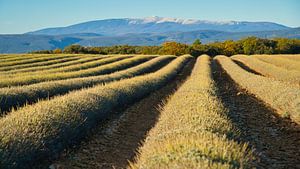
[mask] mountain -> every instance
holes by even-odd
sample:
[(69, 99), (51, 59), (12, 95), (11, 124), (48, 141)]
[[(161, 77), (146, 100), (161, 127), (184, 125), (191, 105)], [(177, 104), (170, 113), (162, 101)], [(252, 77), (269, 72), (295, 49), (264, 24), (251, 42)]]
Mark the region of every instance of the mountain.
[(72, 44), (77, 43), (85, 39), (93, 38), (103, 36), (98, 34), (84, 33), (86, 34), (76, 34), (51, 36), (49, 35), (36, 35), (24, 34), (20, 34), (12, 35), (14, 34), (6, 35), (0, 35), (0, 53), (22, 53), (29, 52), (35, 50), (46, 50), (60, 48), (64, 48), (64, 47)]
[(199, 38), (204, 43), (212, 42), (217, 41), (223, 41), (228, 39), (237, 40), (246, 37), (250, 36), (254, 36), (262, 38), (272, 38), (279, 37), (292, 38), (296, 38), (300, 39), (300, 28), (291, 28), (287, 29), (270, 31), (238, 32), (231, 32), (211, 30), (202, 30), (183, 32), (153, 33), (137, 33), (109, 36), (101, 34), (91, 33), (78, 33), (62, 35), (41, 35), (31, 34), (9, 35), (0, 35), (0, 53), (22, 53), (31, 51), (36, 50), (45, 50), (59, 48), (63, 48), (66, 46), (76, 43), (85, 46), (106, 46), (127, 44), (132, 45), (159, 45), (166, 41), (175, 41), (185, 43), (192, 43), (195, 39)]
[(223, 21), (219, 22), (215, 21), (188, 19), (168, 18), (155, 16), (157, 17), (152, 17), (133, 19), (128, 18), (120, 19), (111, 19), (91, 21), (73, 25), (65, 27), (49, 28), (30, 32), (27, 34), (42, 35), (62, 35), (66, 34), (89, 33), (93, 33), (100, 34), (108, 36), (112, 36), (121, 35), (132, 33), (157, 33), (180, 32), (184, 32), (204, 30), (209, 30), (231, 32), (242, 32), (265, 31), (282, 30), (289, 29), (289, 27), (275, 23), (269, 22), (249, 22), (241, 21), (243, 22), (233, 21)]
[(222, 41), (230, 39), (233, 40), (238, 40), (247, 37), (251, 36), (255, 36), (261, 38), (273, 38), (280, 37), (291, 38), (295, 38), (300, 39), (300, 28), (292, 28), (287, 30), (267, 31), (243, 32), (228, 32), (220, 31), (204, 30), (185, 32), (176, 32), (156, 34), (145, 33), (143, 34), (129, 34), (117, 36), (107, 36), (97, 37), (85, 39), (77, 43), (83, 46), (101, 46), (122, 45), (126, 44), (133, 45), (159, 45), (166, 41), (173, 41), (190, 44), (196, 39), (201, 39), (201, 42), (206, 43), (218, 41)]
[(285, 37), (288, 38), (300, 38), (300, 28), (292, 28), (272, 22), (218, 21), (213, 21), (189, 19), (168, 18), (160, 17), (146, 17), (148, 18), (129, 19), (131, 18), (117, 19), (111, 19), (92, 21), (73, 25), (65, 27), (43, 29), (23, 34), (11, 35), (0, 35), (0, 53), (22, 53), (37, 50), (46, 50), (64, 47), (75, 43), (85, 46), (102, 46), (121, 45), (125, 44), (132, 45), (159, 45), (166, 41), (175, 41), (185, 43), (191, 43), (198, 38), (204, 43), (227, 40), (228, 39), (237, 40), (249, 36), (255, 36), (263, 38)]

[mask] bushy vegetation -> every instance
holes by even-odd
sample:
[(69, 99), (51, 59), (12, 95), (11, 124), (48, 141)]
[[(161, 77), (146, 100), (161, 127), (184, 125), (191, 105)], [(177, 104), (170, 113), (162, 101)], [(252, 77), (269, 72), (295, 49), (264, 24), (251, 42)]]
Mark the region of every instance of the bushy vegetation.
[(243, 69), (233, 62), (231, 58), (223, 56), (218, 56), (214, 58), (219, 62), (222, 67), (233, 80), (243, 88), (244, 88), (248, 91), (256, 96), (268, 104), (272, 107), (277, 110), (278, 113), (284, 116), (288, 116), (294, 121), (300, 125), (300, 91), (299, 87), (291, 86), (286, 83), (250, 73)]
[[(138, 47), (134, 50), (146, 50), (150, 53), (172, 53), (173, 55), (139, 55), (63, 54), (36, 54), (0, 55), (0, 168), (35, 168), (37, 163), (52, 162), (61, 155), (79, 145), (85, 150), (85, 144), (81, 144), (81, 140), (88, 139), (87, 134), (97, 126), (102, 129), (120, 134), (117, 129), (125, 114), (121, 111), (169, 83), (164, 94), (170, 93), (174, 88), (178, 89), (166, 100), (160, 96), (156, 100), (152, 100), (156, 93), (146, 100), (138, 103), (138, 107), (151, 101), (151, 105), (161, 102), (160, 113), (154, 126), (147, 135), (144, 145), (140, 146), (136, 160), (131, 162), (129, 167), (136, 168), (248, 168), (260, 166), (260, 152), (255, 145), (247, 146), (247, 132), (240, 135), (240, 130), (245, 130), (235, 118), (232, 113), (245, 114), (247, 126), (249, 117), (253, 117), (255, 126), (257, 117), (250, 114), (248, 109), (254, 109), (260, 112), (261, 108), (254, 106), (247, 107), (234, 102), (241, 97), (234, 96), (243, 92), (242, 87), (250, 93), (243, 94), (241, 102), (247, 101), (246, 97), (260, 104), (259, 100), (264, 102), (266, 106), (274, 108), (270, 112), (278, 113), (300, 124), (300, 99), (299, 79), (300, 55), (235, 55), (231, 57), (219, 56), (212, 58), (205, 55), (198, 57), (190, 77), (184, 83), (181, 77), (187, 77), (188, 73), (179, 74), (184, 65), (194, 57), (187, 55), (175, 57), (182, 53), (194, 53), (195, 57), (205, 51), (214, 55), (222, 52), (231, 55), (235, 53), (271, 51), (277, 48), (276, 44), (266, 41), (256, 42), (255, 38), (250, 38), (238, 45), (237, 41), (229, 41), (206, 45), (197, 40), (191, 45), (169, 42), (157, 47)], [(212, 77), (212, 71), (220, 75), (226, 73), (234, 80), (229, 82), (221, 81), (215, 82)], [(116, 111), (120, 114), (116, 124), (114, 120), (101, 124), (105, 120)], [(240, 87), (234, 92), (229, 88), (229, 93), (223, 93), (231, 84)], [(85, 50), (89, 48), (77, 46), (67, 50)], [(102, 48), (112, 50), (122, 50), (123, 46)], [(246, 66), (261, 74), (257, 75), (249, 72)], [(277, 131), (281, 130), (281, 125), (273, 124)], [(126, 45), (126, 52), (132, 52), (131, 47)], [(121, 135), (122, 144), (128, 141)], [(114, 137), (109, 136), (109, 143), (113, 142)], [(130, 143), (135, 144), (145, 137), (136, 140)], [(124, 129), (124, 134), (128, 134), (127, 125)], [(179, 75), (179, 78), (171, 82), (170, 80)], [(274, 116), (276, 124), (280, 117)], [(227, 106), (234, 111), (228, 113)], [(252, 99), (251, 93), (259, 99)], [(216, 85), (225, 83), (225, 87)], [(134, 153), (132, 148), (125, 148)], [(100, 147), (99, 152), (106, 151)], [(155, 110), (155, 118), (159, 113)], [(283, 120), (285, 124), (290, 120)], [(253, 47), (243, 48), (248, 45)], [(256, 47), (257, 51), (251, 49)], [(187, 68), (193, 65), (194, 61)]]
[(6, 61), (1, 61), (0, 64), (0, 70), (2, 71), (11, 70), (9, 69), (23, 68), (32, 66), (36, 64), (42, 64), (50, 62), (48, 61), (53, 61), (58, 59), (62, 59), (73, 58), (73, 56), (65, 55), (52, 55), (52, 57), (36, 57), (32, 58), (22, 57), (26, 59), (18, 60)]
[(212, 79), (212, 72), (210, 66), (210, 56), (200, 56), (190, 77), (169, 99), (166, 105), (164, 105), (157, 123), (154, 128), (150, 131), (144, 144), (139, 151), (140, 154), (135, 163), (131, 164), (131, 168), (163, 169), (178, 168), (189, 168), (193, 169), (198, 168), (250, 168), (249, 164), (251, 161), (251, 152), (247, 149), (247, 145), (233, 140), (233, 138), (239, 135), (237, 130), (227, 116), (227, 110), (217, 96), (216, 91), (216, 85)]
[[(93, 56), (93, 59), (88, 59), (88, 62), (84, 62), (80, 64), (80, 62), (75, 62), (78, 64), (72, 64), (70, 65), (58, 62), (56, 65), (62, 65), (60, 66), (52, 69), (48, 69), (36, 72), (23, 72), (25, 73), (20, 72), (19, 74), (15, 75), (10, 75), (9, 72), (10, 71), (4, 71), (6, 72), (6, 76), (13, 76), (11, 77), (22, 76), (27, 76), (29, 75), (38, 73), (38, 74), (42, 73), (47, 74), (59, 72), (69, 72), (74, 71), (87, 69), (92, 68), (103, 65), (111, 63), (125, 59), (133, 57), (128, 55), (124, 56), (120, 55), (116, 56), (104, 55), (106, 56)], [(47, 62), (42, 62), (44, 63), (37, 68), (39, 68), (43, 66), (47, 66), (48, 65)], [(21, 71), (23, 67), (20, 67), (24, 65), (18, 65), (16, 66), (21, 68), (16, 69)], [(32, 67), (28, 67), (28, 68), (32, 68), (36, 67), (34, 65)], [(10, 67), (5, 67), (3, 68), (6, 69)], [(5, 78), (5, 76), (1, 77), (4, 78)], [(14, 70), (16, 70), (15, 69), (11, 69)]]
[[(53, 56), (53, 54), (10, 54), (8, 55), (0, 55), (0, 58), (1, 62), (6, 62), (25, 60), (36, 58), (40, 58), (45, 57)], [(72, 57), (74, 55), (73, 53)], [(59, 55), (58, 53), (57, 56)]]
[[(0, 71), (1, 74), (9, 74), (24, 73), (29, 72), (34, 73), (38, 71), (48, 70), (52, 70), (53, 71), (58, 69), (59, 68), (75, 65), (79, 64), (83, 64), (89, 62), (99, 60), (104, 58), (104, 56), (100, 55), (91, 55), (86, 56), (82, 56), (78, 58), (76, 57), (75, 59), (71, 57), (69, 58), (71, 59), (64, 62), (54, 62), (57, 60), (50, 61), (52, 62), (50, 65), (45, 63), (46, 64), (38, 65), (39, 66), (24, 67), (20, 65), (19, 66), (18, 68), (14, 68), (13, 70), (5, 68), (3, 68), (7, 70), (5, 71)], [(110, 56), (108, 55), (104, 55), (108, 57)], [(53, 56), (48, 56), (51, 57)], [(0, 70), (2, 70), (1, 68)]]
[(68, 62), (71, 61), (75, 61), (79, 59), (80, 59), (80, 57), (70, 56), (69, 57), (63, 58), (59, 58), (52, 60), (39, 62), (29, 63), (24, 63), (13, 65), (0, 67), (0, 73), (7, 73), (8, 71), (15, 70), (19, 70), (29, 68), (33, 69), (34, 68), (45, 66), (50, 66), (55, 64)]
[(50, 159), (61, 153), (64, 149), (80, 140), (100, 121), (104, 119), (116, 109), (126, 106), (131, 103), (142, 98), (163, 86), (178, 74), (183, 67), (192, 57), (185, 55), (176, 59), (156, 72), (104, 85), (99, 85), (92, 88), (74, 92), (45, 101), (41, 101), (33, 105), (26, 106), (16, 111), (13, 111), (0, 119), (0, 168), (29, 168), (33, 163), (37, 164), (42, 159)]
[(283, 58), (295, 61), (300, 61), (300, 55), (296, 55), (290, 54), (289, 55), (287, 54), (285, 55), (276, 55), (277, 57), (282, 58)]
[[(263, 75), (264, 76), (272, 78), (283, 81), (294, 83), (300, 85), (300, 72), (295, 70), (288, 70), (260, 60), (253, 56), (241, 55), (235, 55), (231, 57), (234, 61), (238, 61), (238, 62), (242, 63), (247, 66), (251, 69)], [(274, 56), (270, 56), (271, 58), (275, 60), (278, 58), (282, 58), (285, 56), (283, 55), (272, 55)], [(289, 59), (288, 62), (290, 62)], [(300, 67), (300, 62), (299, 65)]]
[[(217, 42), (206, 44), (201, 44), (201, 42), (198, 38), (193, 44), (189, 45), (175, 42), (166, 42), (159, 46), (137, 46), (121, 45), (106, 47), (85, 47), (78, 45), (71, 45), (66, 47), (62, 52), (75, 54), (79, 53), (100, 54), (156, 54), (165, 55), (163, 54), (177, 55), (190, 54), (194, 56), (198, 56), (202, 54), (207, 54), (211, 56), (221, 55), (232, 56), (230, 55), (243, 54), (249, 55), (254, 54), (300, 54), (300, 40), (296, 39), (277, 38), (273, 39), (263, 39), (255, 37), (248, 37), (237, 41), (227, 40), (223, 42)], [(49, 50), (44, 51), (35, 51), (31, 53), (55, 53), (55, 51)]]
[[(1, 77), (0, 86), (1, 87), (7, 87), (12, 86), (25, 85), (37, 83), (46, 81), (55, 80), (59, 80), (72, 78), (85, 77), (106, 74), (111, 73), (115, 71), (122, 70), (138, 64), (142, 63), (155, 57), (156, 56), (147, 55), (143, 56), (138, 56), (134, 57), (128, 56), (119, 56), (112, 58), (118, 60), (114, 62), (109, 62), (109, 64), (100, 64), (103, 66), (94, 67), (77, 71), (65, 72), (45, 73), (41, 73), (35, 74), (33, 75), (29, 74), (25, 76), (19, 76), (13, 77), (5, 76)], [(103, 61), (105, 59), (103, 59), (99, 61)], [(111, 58), (106, 58), (109, 59)]]
[(63, 80), (59, 80), (29, 85), (3, 88), (0, 88), (0, 112), (6, 112), (14, 107), (22, 106), (26, 103), (33, 103), (39, 100), (59, 95), (65, 94), (73, 90), (84, 88), (91, 87), (98, 84), (105, 84), (110, 82), (132, 77), (151, 72), (151, 71), (164, 65), (176, 57), (169, 55), (171, 56), (160, 56), (144, 63), (138, 65), (130, 68), (105, 75), (94, 76), (82, 78), (76, 78)]
[(295, 61), (284, 58), (278, 57), (274, 57), (273, 59), (272, 55), (256, 55), (252, 56), (255, 57), (265, 62), (270, 63), (279, 67), (282, 67), (288, 70), (293, 70), (300, 71), (300, 64), (299, 62), (295, 62)]

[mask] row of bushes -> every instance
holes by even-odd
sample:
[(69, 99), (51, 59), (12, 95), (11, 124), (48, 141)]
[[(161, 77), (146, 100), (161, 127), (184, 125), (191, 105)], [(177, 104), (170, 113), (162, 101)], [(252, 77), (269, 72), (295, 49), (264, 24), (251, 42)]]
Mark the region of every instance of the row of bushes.
[(150, 169), (193, 168), (251, 168), (250, 164), (252, 157), (251, 151), (248, 151), (246, 144), (240, 143), (231, 138), (239, 137), (239, 132), (227, 117), (227, 110), (217, 96), (217, 88), (215, 83), (212, 78), (211, 61), (210, 57), (206, 56), (202, 56), (197, 59), (196, 64), (190, 77), (175, 93), (168, 101), (166, 105), (164, 105), (157, 123), (154, 128), (150, 131), (144, 144), (139, 151), (139, 155), (135, 163), (130, 164), (132, 169), (145, 168)]
[(17, 108), (18, 106), (22, 106), (27, 103), (33, 103), (39, 100), (55, 96), (65, 94), (71, 91), (94, 86), (94, 85), (105, 84), (110, 82), (132, 77), (151, 72), (163, 66), (176, 57), (172, 56), (161, 56), (157, 57), (139, 65), (109, 74), (104, 75), (94, 76), (80, 78), (76, 78), (61, 80), (48, 81), (40, 83), (24, 86), (18, 86), (2, 88), (0, 90), (0, 113), (8, 111), (13, 108)]
[(289, 59), (286, 57), (284, 56), (290, 56), (288, 55), (283, 56), (285, 57), (278, 55), (277, 54), (275, 59), (270, 55), (254, 55), (254, 57), (263, 61), (267, 63), (269, 63), (279, 67), (281, 67), (288, 70), (293, 70), (300, 71), (300, 63), (297, 61), (295, 61), (298, 55), (294, 55), (293, 60)]
[(200, 40), (198, 39), (191, 45), (174, 42), (166, 42), (159, 46), (136, 46), (122, 45), (106, 47), (85, 47), (78, 45), (71, 45), (64, 48), (64, 50), (58, 49), (53, 50), (35, 51), (31, 53), (68, 53), (103, 54), (160, 54), (160, 55), (164, 54), (177, 55), (190, 54), (194, 56), (198, 56), (202, 54), (207, 54), (211, 56), (221, 55), (225, 55), (229, 56), (237, 54), (248, 54), (246, 55), (255, 54), (296, 54), (300, 53), (300, 40), (296, 39), (279, 38), (273, 39), (263, 39), (255, 37), (249, 37), (237, 41), (227, 40), (223, 42), (217, 42), (206, 44), (201, 44)]
[(44, 63), (45, 62), (54, 61), (60, 59), (74, 58), (76, 56), (60, 55), (54, 55), (56, 56), (48, 57), (38, 57), (38, 56), (34, 58), (27, 57), (25, 56), (21, 56), (25, 59), (8, 61), (2, 61), (1, 59), (0, 66), (0, 70), (2, 71), (6, 71), (12, 69), (16, 69), (28, 67), (32, 67), (34, 64), (38, 64), (42, 62)]
[[(32, 64), (33, 66), (28, 67), (28, 65), (27, 64), (17, 65), (19, 66), (12, 69), (11, 67), (4, 67), (5, 71), (1, 71), (2, 67), (0, 70), (0, 74), (10, 74), (21, 73), (32, 72), (30, 73), (41, 71), (49, 70), (53, 70), (65, 67), (70, 67), (75, 65), (84, 64), (95, 61), (105, 58), (107, 58), (101, 55), (94, 56), (96, 55), (87, 55), (89, 56), (84, 55), (76, 57), (75, 58), (76, 54), (74, 57), (69, 57), (67, 61), (66, 60), (66, 59), (63, 60), (59, 59), (51, 61), (41, 62), (38, 62), (41, 64)], [(51, 53), (48, 57), (52, 57)], [(109, 57), (109, 55), (106, 56)]]
[(50, 100), (41, 101), (36, 104), (27, 106), (12, 112), (0, 119), (0, 168), (29, 168), (33, 164), (39, 164), (41, 160), (54, 158), (68, 147), (76, 143), (86, 136), (87, 132), (94, 128), (100, 121), (106, 118), (117, 108), (126, 106), (144, 97), (163, 86), (167, 83), (179, 73), (183, 67), (191, 58), (190, 56), (182, 56), (177, 58), (170, 63), (159, 70), (153, 73), (116, 82), (105, 85), (99, 85), (92, 88), (85, 89), (54, 98)]
[[(146, 55), (144, 56), (138, 56), (130, 58), (124, 59), (120, 56), (121, 60), (117, 61), (107, 64), (103, 64), (102, 66), (94, 67), (88, 69), (84, 69), (77, 71), (65, 72), (47, 73), (31, 74), (13, 77), (6, 76), (2, 76), (0, 79), (1, 79), (0, 83), (0, 87), (6, 87), (23, 85), (27, 85), (41, 82), (55, 80), (59, 80), (73, 78), (84, 77), (100, 75), (107, 74), (117, 71), (125, 69), (142, 63), (155, 57), (153, 56)], [(103, 58), (102, 61), (104, 60)]]
[(265, 77), (256, 75), (246, 71), (233, 62), (231, 58), (223, 56), (217, 56), (215, 58), (226, 72), (235, 82), (248, 91), (256, 96), (260, 99), (268, 104), (273, 108), (277, 110), (279, 114), (285, 117), (290, 117), (294, 121), (300, 125), (300, 92), (299, 88), (292, 85), (290, 86), (283, 82), (275, 80)]
[[(279, 66), (275, 66), (274, 64), (268, 63), (256, 58), (257, 56), (237, 55), (235, 55), (231, 57), (235, 62), (239, 62), (242, 63), (251, 69), (263, 75), (264, 76), (274, 78), (274, 79), (282, 81), (300, 85), (300, 72), (296, 70), (288, 70)], [(278, 57), (274, 57), (268, 59), (270, 60), (276, 60), (281, 59), (283, 58), (276, 56)], [(300, 68), (300, 61), (298, 64)], [(291, 60), (287, 60), (288, 63)], [(299, 54), (299, 58), (300, 60), (300, 56)]]

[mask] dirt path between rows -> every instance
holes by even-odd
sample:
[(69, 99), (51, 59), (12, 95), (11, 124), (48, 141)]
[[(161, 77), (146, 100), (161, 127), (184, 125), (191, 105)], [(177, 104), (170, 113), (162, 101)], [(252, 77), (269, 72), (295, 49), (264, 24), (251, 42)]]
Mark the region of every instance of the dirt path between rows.
[(263, 75), (256, 71), (247, 66), (243, 63), (239, 61), (235, 60), (233, 60), (235, 63), (245, 70), (249, 72), (254, 74), (263, 76)]
[(128, 161), (132, 161), (136, 155), (137, 150), (141, 145), (146, 136), (148, 131), (155, 125), (159, 116), (159, 107), (186, 79), (190, 74), (195, 62), (194, 59), (186, 65), (181, 73), (172, 81), (162, 88), (136, 103), (124, 111), (120, 113), (120, 116), (112, 118), (104, 125), (98, 126), (93, 134), (84, 142), (80, 146), (80, 147), (72, 152), (66, 154), (57, 161), (50, 167), (57, 168), (103, 168), (107, 169), (112, 168), (126, 168), (128, 164)]
[(278, 116), (275, 111), (261, 101), (238, 86), (232, 80), (221, 68), (219, 64), (215, 63), (213, 65), (214, 72), (213, 75), (219, 89), (219, 96), (223, 101), (225, 105), (229, 110), (229, 116), (233, 123), (238, 127), (241, 132), (241, 136), (239, 141), (248, 142), (251, 147), (255, 149), (256, 160), (254, 160), (254, 165), (258, 168), (300, 168), (300, 127), (288, 119), (284, 119)]

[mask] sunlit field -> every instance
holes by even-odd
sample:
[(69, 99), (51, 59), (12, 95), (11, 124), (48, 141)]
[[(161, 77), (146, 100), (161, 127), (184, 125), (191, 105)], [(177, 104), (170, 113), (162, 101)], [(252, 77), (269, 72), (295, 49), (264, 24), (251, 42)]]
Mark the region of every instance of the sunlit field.
[(299, 167), (300, 109), (300, 55), (236, 55), (229, 57), (221, 55), (213, 57), (206, 55), (195, 57), (188, 55), (177, 56), (171, 55), (103, 55), (81, 54), (7, 54), (0, 56), (0, 168), (105, 168), (104, 164), (118, 168), (262, 168), (279, 168), (283, 167), (294, 168)]

